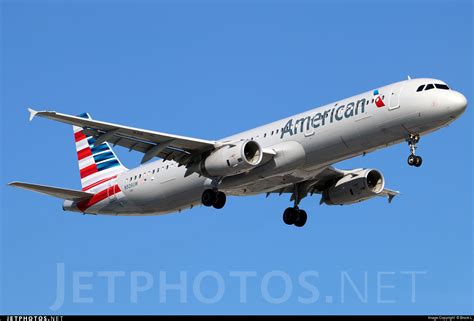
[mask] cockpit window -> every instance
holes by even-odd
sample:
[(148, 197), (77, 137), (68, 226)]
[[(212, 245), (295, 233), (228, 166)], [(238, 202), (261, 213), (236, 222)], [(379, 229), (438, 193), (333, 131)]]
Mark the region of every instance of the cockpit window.
[(425, 89), (425, 90), (429, 90), (434, 88), (434, 85), (432, 84), (428, 84)]
[(435, 87), (439, 89), (448, 90), (449, 90), (449, 87), (447, 85), (443, 84), (435, 84)]
[(418, 87), (417, 92), (418, 92), (422, 91), (425, 86), (426, 85), (422, 85)]

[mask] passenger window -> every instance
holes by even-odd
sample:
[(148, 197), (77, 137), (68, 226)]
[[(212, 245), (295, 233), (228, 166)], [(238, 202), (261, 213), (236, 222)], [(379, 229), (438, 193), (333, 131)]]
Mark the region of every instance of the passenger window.
[(279, 130), (278, 128), (276, 131), (277, 135), (279, 131)]
[(441, 84), (435, 84), (436, 88), (445, 90), (449, 90), (449, 87), (447, 85)]
[(266, 132), (265, 134), (264, 132), (264, 139), (267, 135)]
[(140, 173), (138, 178), (140, 179), (142, 175)]
[(428, 84), (425, 89), (425, 90), (429, 90), (434, 88), (434, 85), (432, 84)]
[(421, 85), (421, 87), (420, 85), (416, 91), (418, 92), (422, 91), (425, 86), (426, 85)]
[(272, 131), (271, 134), (272, 136), (274, 133), (274, 131)]

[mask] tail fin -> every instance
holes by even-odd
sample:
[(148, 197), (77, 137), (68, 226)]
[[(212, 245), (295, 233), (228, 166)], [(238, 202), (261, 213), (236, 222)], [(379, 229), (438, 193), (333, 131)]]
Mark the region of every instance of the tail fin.
[[(77, 154), (79, 166), (81, 182), (83, 191), (91, 190), (114, 178), (119, 174), (127, 170), (127, 168), (122, 165), (108, 143), (102, 143), (97, 146), (94, 145), (96, 140), (92, 136), (88, 136), (82, 127), (73, 126)], [(84, 113), (78, 116), (85, 118), (91, 119), (90, 114)]]

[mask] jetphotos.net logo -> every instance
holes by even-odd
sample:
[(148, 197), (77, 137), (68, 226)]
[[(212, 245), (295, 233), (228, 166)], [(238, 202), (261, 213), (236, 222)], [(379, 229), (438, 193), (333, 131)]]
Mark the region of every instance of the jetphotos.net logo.
[[(78, 271), (67, 269), (65, 263), (57, 263), (57, 271), (56, 296), (50, 309), (57, 312), (63, 305), (112, 304), (124, 305), (154, 302), (158, 305), (178, 303), (217, 304), (223, 300), (237, 304), (247, 304), (264, 303), (275, 305), (288, 303), (304, 305), (319, 304), (332, 305), (351, 304), (397, 304), (410, 305), (417, 303), (417, 289), (426, 285), (427, 271), (406, 270), (390, 271), (347, 270), (324, 272), (313, 270), (304, 270), (294, 273), (278, 270), (267, 271), (235, 270), (222, 272), (209, 270), (203, 271), (126, 271), (112, 270), (90, 271)], [(49, 320), (26, 320), (30, 321), (51, 321)]]
[(376, 95), (375, 102), (375, 103), (378, 108), (384, 107), (385, 105), (380, 94), (378, 89), (377, 89), (373, 91), (373, 93), (375, 97)]

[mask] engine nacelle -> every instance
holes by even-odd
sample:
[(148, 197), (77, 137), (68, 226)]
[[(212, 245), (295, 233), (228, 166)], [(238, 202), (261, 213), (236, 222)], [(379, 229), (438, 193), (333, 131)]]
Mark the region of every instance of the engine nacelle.
[(378, 195), (383, 191), (385, 182), (382, 173), (374, 169), (363, 169), (361, 170), (356, 170), (347, 174), (323, 192), (322, 201), (328, 205), (346, 205), (363, 201)]
[(262, 160), (263, 154), (261, 146), (255, 141), (251, 140), (242, 141), (233, 145), (227, 145), (220, 148), (209, 155), (202, 163), (202, 172), (207, 176), (230, 176), (237, 175), (250, 170), (259, 165)]

